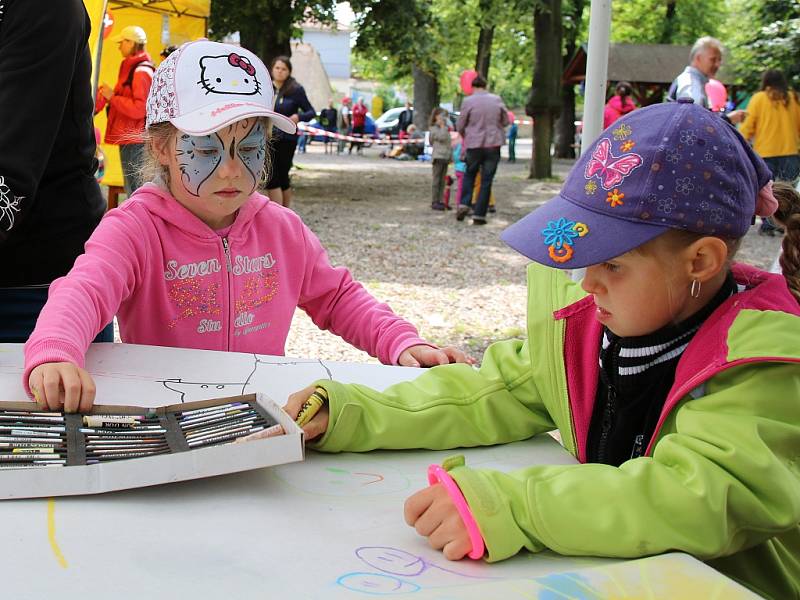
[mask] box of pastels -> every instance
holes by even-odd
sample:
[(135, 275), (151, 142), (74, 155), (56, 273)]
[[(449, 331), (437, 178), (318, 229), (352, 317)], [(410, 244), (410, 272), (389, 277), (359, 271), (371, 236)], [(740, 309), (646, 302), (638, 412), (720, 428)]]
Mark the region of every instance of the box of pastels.
[(303, 459), (303, 432), (286, 413), (262, 393), (151, 408), (96, 404), (88, 414), (69, 414), (39, 411), (31, 402), (0, 402), (0, 499), (28, 498), (98, 493), (181, 481), (254, 469)]

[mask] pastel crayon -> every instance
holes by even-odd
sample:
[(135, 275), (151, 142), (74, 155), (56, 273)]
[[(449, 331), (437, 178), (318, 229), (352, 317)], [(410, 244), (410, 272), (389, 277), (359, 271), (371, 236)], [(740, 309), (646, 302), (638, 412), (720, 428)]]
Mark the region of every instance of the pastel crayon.
[(249, 416), (235, 419), (230, 419), (204, 424), (200, 426), (192, 428), (182, 428), (185, 435), (195, 434), (196, 433), (229, 426), (234, 426), (243, 423), (251, 423), (257, 421), (260, 417), (256, 415)]
[(61, 455), (54, 453), (49, 454), (35, 453), (30, 454), (0, 454), (0, 462), (29, 461), (51, 459), (60, 459)]
[(228, 418), (232, 418), (244, 415), (257, 415), (258, 413), (253, 410), (236, 409), (217, 413), (213, 413), (190, 419), (184, 419), (179, 421), (180, 425), (185, 428), (196, 424), (200, 424), (204, 422), (214, 421)]
[(0, 469), (8, 469), (8, 470), (29, 468), (52, 467), (61, 467), (65, 466), (65, 461), (42, 461), (44, 462), (26, 463), (4, 463), (0, 464)]
[[(242, 437), (243, 433), (232, 433), (230, 434), (222, 435), (206, 439), (192, 441), (188, 443), (190, 447), (198, 446), (209, 445), (224, 441), (232, 440), (238, 437)], [(245, 434), (251, 434), (264, 429), (264, 427), (259, 426), (246, 431)]]
[(0, 423), (0, 431), (19, 430), (23, 430), (49, 432), (65, 432), (65, 427), (63, 426), (31, 425), (6, 424)]
[(260, 431), (256, 432), (243, 437), (236, 438), (234, 443), (239, 443), (272, 437), (280, 435), (285, 435), (285, 431), (281, 424), (277, 424)]
[(0, 421), (10, 421), (18, 423), (20, 422), (43, 423), (64, 423), (63, 417), (49, 416), (16, 415), (9, 415), (6, 413), (0, 413)]
[(187, 441), (189, 442), (197, 440), (235, 432), (236, 431), (243, 431), (251, 428), (256, 424), (250, 423), (237, 424), (238, 425), (215, 429), (209, 431), (186, 436)]
[(46, 448), (44, 449), (63, 447), (63, 444), (59, 441), (48, 442), (0, 442), (0, 449), (11, 449), (34, 448)]

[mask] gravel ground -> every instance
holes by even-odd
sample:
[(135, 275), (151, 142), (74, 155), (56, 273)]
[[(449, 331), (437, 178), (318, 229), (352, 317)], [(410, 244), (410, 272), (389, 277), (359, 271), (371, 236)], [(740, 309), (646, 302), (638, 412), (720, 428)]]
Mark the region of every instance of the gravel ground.
[[(499, 241), (499, 232), (556, 193), (573, 162), (555, 161), (553, 182), (527, 180), (528, 161), (502, 162), (493, 187), (497, 202), (497, 212), (484, 227), (474, 227), (469, 219), (458, 223), (452, 211), (446, 213), (430, 211), (431, 165), (426, 163), (379, 159), (379, 148), (366, 148), (365, 156), (325, 155), (320, 144), (313, 144), (307, 154), (297, 154), (292, 178), (295, 188), (294, 208), (326, 246), (333, 264), (347, 266), (374, 296), (389, 303), (393, 310), (416, 325), (423, 338), (440, 345), (456, 345), (479, 358), (488, 345), (496, 340), (525, 336), (525, 259)], [(298, 357), (314, 357), (343, 361), (378, 362), (334, 335), (318, 329), (302, 310), (297, 310), (285, 354)], [(737, 259), (767, 269), (779, 250), (780, 238), (757, 236), (755, 226), (745, 240)]]

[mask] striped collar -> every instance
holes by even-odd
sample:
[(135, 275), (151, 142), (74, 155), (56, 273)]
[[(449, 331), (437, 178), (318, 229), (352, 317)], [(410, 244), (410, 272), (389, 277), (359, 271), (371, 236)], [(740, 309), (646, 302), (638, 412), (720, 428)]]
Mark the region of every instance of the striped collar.
[(665, 363), (676, 363), (699, 328), (714, 311), (727, 299), (739, 290), (733, 276), (729, 273), (720, 289), (706, 306), (682, 322), (675, 324), (671, 323), (651, 334), (634, 337), (619, 337), (605, 327), (603, 331), (601, 352), (599, 358), (600, 367), (612, 378), (623, 384), (628, 383), (625, 379), (632, 378)]

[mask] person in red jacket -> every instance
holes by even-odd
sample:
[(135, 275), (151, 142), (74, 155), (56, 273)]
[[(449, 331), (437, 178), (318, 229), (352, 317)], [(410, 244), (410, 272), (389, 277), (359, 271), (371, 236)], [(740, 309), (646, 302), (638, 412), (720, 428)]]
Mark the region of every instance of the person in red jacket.
[[(358, 137), (363, 137), (366, 123), (366, 117), (368, 110), (364, 102), (363, 97), (359, 97), (357, 103), (353, 106), (351, 115), (352, 121), (352, 135)], [(358, 154), (363, 154), (363, 142), (351, 142), (351, 143), (348, 153), (352, 153), (353, 146), (356, 146)]]
[(630, 84), (626, 82), (620, 82), (616, 84), (615, 95), (611, 97), (605, 106), (604, 113), (604, 129), (608, 127), (615, 121), (624, 115), (634, 110), (636, 107), (631, 97), (632, 93), (632, 88)]
[(143, 135), (145, 124), (146, 101), (149, 92), (155, 67), (145, 49), (147, 38), (145, 31), (139, 26), (127, 26), (111, 40), (117, 43), (123, 58), (116, 85), (113, 89), (106, 83), (101, 84), (98, 90), (95, 113), (107, 107), (108, 118), (104, 143), (119, 145), (120, 158), (123, 174), (125, 191), (128, 196), (142, 184), (139, 174), (143, 153)]

